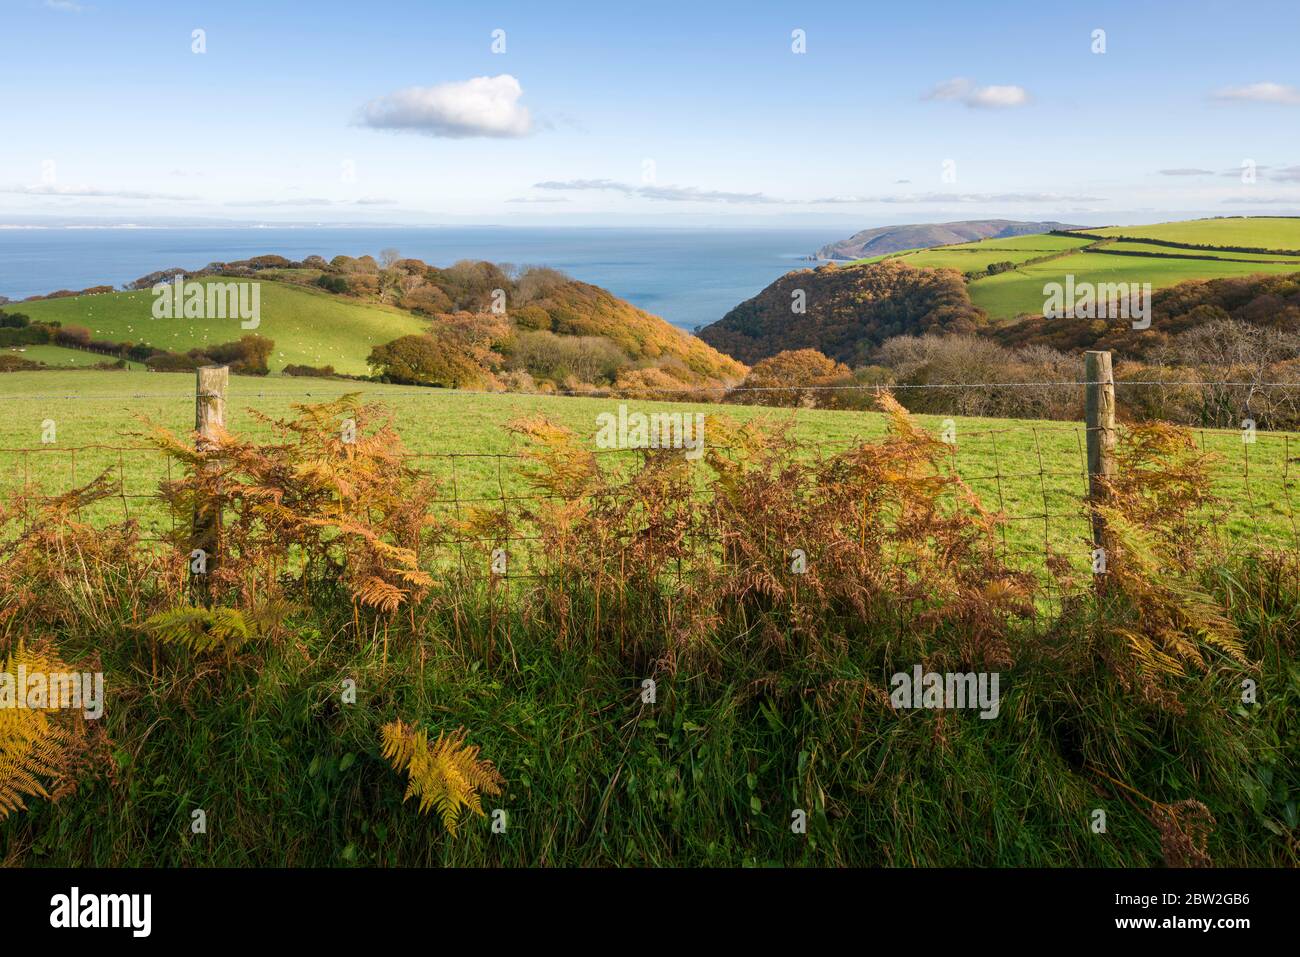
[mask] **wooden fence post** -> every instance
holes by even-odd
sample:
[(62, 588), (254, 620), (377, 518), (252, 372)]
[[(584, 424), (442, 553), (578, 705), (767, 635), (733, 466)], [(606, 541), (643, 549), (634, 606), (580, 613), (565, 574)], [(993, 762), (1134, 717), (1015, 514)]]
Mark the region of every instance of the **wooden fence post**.
[[(1111, 353), (1107, 351), (1088, 351), (1085, 355), (1086, 400), (1085, 405), (1089, 499), (1090, 505), (1097, 505), (1105, 500), (1107, 493), (1105, 481), (1116, 475), (1115, 396)], [(1104, 548), (1104, 521), (1096, 511), (1091, 512), (1093, 548)]]
[[(190, 558), (191, 586), (197, 603), (206, 607), (211, 605), (211, 576), (216, 569), (219, 557), (221, 520), (219, 496), (204, 493), (217, 491), (212, 485), (217, 479), (209, 473), (215, 470), (210, 465), (201, 468), (196, 477), (198, 486), (194, 510)], [(227, 366), (209, 366), (196, 369), (196, 449), (200, 452), (208, 452), (216, 445), (220, 431), (224, 428), (224, 415), (229, 373)]]

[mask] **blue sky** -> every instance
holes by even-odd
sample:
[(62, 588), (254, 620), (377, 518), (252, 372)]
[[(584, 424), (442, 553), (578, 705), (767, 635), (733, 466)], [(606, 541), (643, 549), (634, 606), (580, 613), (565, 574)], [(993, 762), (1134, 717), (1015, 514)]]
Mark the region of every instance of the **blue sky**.
[[(1089, 223), (1148, 221), (1202, 214), (1300, 212), (1300, 70), (1295, 52), (1300, 7), (1293, 3), (858, 3), (812, 8), (805, 3), (316, 3), (102, 0), (0, 0), (5, 68), (0, 75), (0, 222), (200, 220), (332, 222), (666, 225), (868, 225), (985, 217), (1056, 218)], [(1241, 182), (1246, 160), (1256, 163), (1255, 183)], [(806, 53), (792, 50), (794, 30), (805, 32)], [(1098, 29), (1105, 31), (1105, 53), (1092, 52)], [(205, 52), (194, 53), (194, 31), (202, 29)], [(495, 30), (504, 31), (504, 52), (493, 52)]]

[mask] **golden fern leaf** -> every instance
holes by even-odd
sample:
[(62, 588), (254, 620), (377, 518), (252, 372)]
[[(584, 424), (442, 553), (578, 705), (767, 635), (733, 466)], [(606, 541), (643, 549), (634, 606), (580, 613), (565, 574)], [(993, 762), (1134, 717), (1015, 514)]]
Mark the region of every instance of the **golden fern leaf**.
[(508, 430), (531, 440), (522, 457), (536, 464), (536, 468), (521, 469), (521, 476), (535, 489), (569, 499), (578, 498), (593, 485), (599, 474), (596, 457), (587, 449), (581, 447), (572, 431), (539, 415), (515, 419), (508, 426)]
[(288, 612), (289, 606), (282, 602), (260, 609), (256, 609), (247, 616), (238, 609), (225, 607), (207, 608), (185, 605), (159, 612), (145, 621), (143, 629), (166, 644), (176, 644), (196, 652), (221, 651), (231, 656), (251, 640), (262, 635)]
[(299, 607), (290, 602), (278, 599), (271, 599), (245, 613), (245, 617), (255, 634), (260, 635), (270, 634), (280, 627), (288, 616)]
[[(50, 797), (39, 779), (57, 775), (59, 765), (71, 736), (51, 720), (52, 709), (14, 707), (17, 695), (25, 695), (26, 690), (16, 687), (18, 669), (22, 665), (28, 673), (51, 673), (68, 670), (64, 663), (28, 650), (21, 643), (0, 668), (0, 745), (0, 820), (12, 811), (25, 808), (24, 797)], [(3, 700), (14, 695), (13, 701)]]
[(386, 613), (394, 612), (400, 605), (407, 595), (400, 588), (380, 578), (372, 576), (364, 581), (354, 592), (357, 601), (366, 606), (375, 608)]
[(463, 728), (449, 734), (441, 733), (431, 747), (426, 732), (396, 720), (382, 728), (383, 754), (398, 773), (408, 773), (408, 783), (404, 798), (418, 797), (420, 812), (436, 809), (450, 835), (455, 836), (463, 808), (484, 817), (480, 793), (499, 794), (504, 781), (489, 761), (478, 760), (479, 747), (465, 744), (466, 733)]
[(917, 445), (927, 450), (933, 449), (937, 446), (942, 450), (942, 443), (927, 432), (914, 424), (908, 411), (889, 391), (882, 391), (876, 399), (877, 408), (887, 416), (890, 434), (895, 437)]
[[(1245, 650), (1238, 629), (1221, 606), (1199, 584), (1190, 572), (1169, 572), (1178, 567), (1173, 553), (1176, 543), (1169, 536), (1134, 519), (1131, 500), (1121, 496), (1112, 504), (1094, 506), (1106, 525), (1107, 548), (1112, 558), (1109, 573), (1120, 590), (1136, 605), (1138, 628), (1115, 624), (1108, 629), (1127, 643), (1139, 667), (1147, 671), (1175, 675), (1184, 673), (1187, 664), (1202, 669), (1206, 666), (1200, 645), (1214, 647), (1241, 664), (1246, 664)], [(1179, 440), (1179, 435), (1156, 431), (1145, 434), (1146, 443), (1157, 446)]]

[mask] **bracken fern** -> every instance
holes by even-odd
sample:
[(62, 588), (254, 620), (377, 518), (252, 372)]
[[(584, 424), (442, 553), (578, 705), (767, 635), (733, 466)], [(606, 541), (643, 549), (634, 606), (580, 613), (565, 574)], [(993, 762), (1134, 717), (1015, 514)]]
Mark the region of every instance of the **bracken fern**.
[(273, 601), (246, 612), (228, 607), (206, 608), (188, 605), (183, 605), (157, 613), (146, 620), (144, 630), (164, 643), (178, 645), (195, 652), (222, 651), (229, 659), (250, 641), (275, 631), (292, 606), (280, 601)]
[[(48, 798), (49, 794), (40, 779), (58, 777), (72, 735), (55, 720), (58, 712), (47, 708), (18, 708), (10, 701), (0, 708), (0, 818), (25, 807), (24, 796)], [(31, 651), (20, 644), (3, 662), (0, 674), (9, 676), (12, 683), (20, 667), (24, 667), (28, 673), (50, 673), (66, 671), (67, 666), (51, 657)], [(14, 695), (24, 695), (27, 689), (13, 688)]]
[(431, 747), (426, 732), (397, 720), (382, 728), (383, 754), (399, 773), (406, 771), (410, 777), (404, 800), (418, 795), (421, 813), (436, 808), (450, 835), (455, 835), (463, 808), (484, 817), (479, 792), (495, 795), (499, 793), (504, 781), (489, 761), (478, 760), (479, 747), (465, 744), (465, 729), (447, 734), (441, 733)]
[(1113, 640), (1107, 656), (1118, 677), (1152, 703), (1176, 709), (1172, 692), (1161, 678), (1184, 674), (1188, 667), (1204, 670), (1206, 650), (1213, 649), (1240, 666), (1247, 664), (1241, 638), (1225, 607), (1201, 582), (1205, 545), (1212, 536), (1205, 510), (1214, 503), (1209, 491), (1208, 456), (1197, 450), (1187, 430), (1161, 422), (1133, 426), (1118, 454), (1119, 474), (1107, 483), (1105, 502), (1094, 507), (1103, 520), (1107, 567), (1103, 585), (1104, 606), (1098, 623), (1103, 635)]

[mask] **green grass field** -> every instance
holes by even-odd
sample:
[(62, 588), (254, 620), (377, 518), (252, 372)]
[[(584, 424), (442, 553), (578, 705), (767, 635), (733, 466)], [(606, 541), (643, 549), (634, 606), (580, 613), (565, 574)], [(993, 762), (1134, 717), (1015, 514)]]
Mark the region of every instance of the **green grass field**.
[[(0, 375), (0, 467), (11, 485), (28, 481), (48, 492), (62, 491), (107, 469), (122, 478), (125, 497), (98, 505), (97, 521), (136, 516), (152, 535), (167, 531), (171, 522), (150, 498), (168, 471), (160, 452), (121, 450), (140, 443), (150, 421), (183, 434), (193, 425), (193, 376), (179, 373), (71, 371), (15, 373)], [(273, 416), (290, 416), (292, 404), (318, 402), (356, 391), (386, 407), (408, 450), (422, 456), (420, 466), (439, 479), (442, 498), (474, 499), (526, 493), (514, 454), (520, 448), (505, 426), (518, 417), (538, 412), (572, 429), (595, 449), (598, 414), (617, 411), (619, 400), (516, 394), (489, 394), (271, 376), (231, 378), (226, 425), (239, 434), (267, 438), (271, 430), (249, 413), (251, 408)], [(1082, 561), (1087, 530), (1081, 509), (1086, 488), (1082, 423), (958, 418), (952, 464), (987, 507), (1009, 517), (1003, 536), (1008, 549), (1026, 554), (1027, 565), (1040, 562), (1044, 542)], [(1278, 433), (1260, 433), (1254, 445), (1244, 445), (1238, 432), (1197, 431), (1197, 439), (1219, 456), (1215, 489), (1222, 496), (1223, 525), (1234, 537), (1296, 543), (1294, 503), (1300, 498), (1295, 479), (1300, 437)], [(788, 423), (810, 454), (833, 453), (858, 440), (880, 438), (886, 429), (882, 415), (871, 413), (639, 402), (630, 403), (639, 411), (723, 412), (740, 420), (760, 418), (774, 425)], [(938, 436), (944, 427), (944, 417), (918, 416), (917, 421)], [(42, 445), (42, 430), (53, 421), (57, 441)]]
[(950, 250), (999, 250), (1014, 253), (1034, 253), (1063, 252), (1079, 248), (1087, 244), (1088, 240), (1073, 237), (1048, 234), (1032, 234), (1022, 236), (983, 240), (941, 247)]
[(993, 263), (1008, 261), (1018, 263), (1057, 253), (1063, 254), (1088, 245), (1088, 241), (1069, 237), (1031, 236), (1005, 240), (990, 240), (978, 243), (947, 246), (915, 252), (898, 257), (910, 265), (928, 268), (950, 268), (965, 272), (985, 269)]
[(1300, 217), (1250, 217), (1244, 218), (1207, 219), (1144, 225), (1118, 226), (1085, 230), (1097, 235), (1139, 237), (1210, 246), (1243, 246), (1285, 250), (1300, 250)]
[[(1265, 273), (1300, 272), (1300, 258), (1278, 254), (1180, 249), (1128, 241), (1108, 243), (1102, 248), (1119, 252), (1151, 253), (1149, 257), (1114, 256), (1086, 250), (1094, 241), (1073, 237), (1040, 234), (905, 251), (858, 261), (866, 264), (893, 257), (916, 267), (955, 269), (964, 273), (985, 269), (993, 263), (1009, 261), (1019, 263), (1056, 253), (1055, 258), (970, 282), (971, 300), (996, 320), (1011, 320), (1023, 314), (1040, 314), (1044, 301), (1043, 286), (1049, 282), (1063, 282), (1066, 274), (1074, 274), (1076, 283), (1123, 282), (1150, 283), (1154, 291), (1186, 281)], [(1202, 245), (1243, 246), (1284, 250), (1300, 249), (1300, 219), (1257, 217), (1246, 219), (1213, 219), (1139, 226), (1121, 226), (1086, 230), (1089, 234), (1148, 238)]]
[(1044, 234), (986, 240), (928, 248), (912, 249), (855, 260), (852, 264), (874, 263), (887, 259), (902, 259), (911, 265), (930, 268), (954, 268), (964, 271), (987, 268), (991, 263), (1005, 261), (1020, 262), (1052, 253), (1062, 253), (1088, 245), (1090, 240)]
[(1198, 250), (1156, 246), (1138, 241), (1123, 240), (1105, 244), (1103, 250), (1149, 254), (1158, 254), (1165, 257), (1209, 258), (1227, 261), (1271, 262), (1275, 263), (1280, 261), (1300, 268), (1300, 257), (1290, 257), (1277, 253), (1250, 253), (1209, 249)]
[[(109, 357), (96, 353), (54, 345), (28, 345), (20, 347), (0, 348), (0, 354), (14, 355), (32, 361), (40, 362), (54, 369), (67, 368), (88, 368), (100, 363), (116, 361)], [(132, 369), (144, 369), (143, 363), (127, 363)]]
[(342, 374), (367, 374), (366, 358), (373, 347), (403, 335), (420, 333), (428, 324), (411, 314), (396, 308), (348, 300), (313, 289), (262, 280), (259, 325), (254, 329), (243, 329), (237, 319), (188, 320), (184, 319), (155, 319), (152, 315), (153, 295), (148, 291), (26, 302), (10, 307), (30, 316), (33, 321), (56, 320), (66, 325), (80, 325), (89, 328), (94, 339), (118, 342), (144, 343), (180, 353), (197, 346), (233, 341), (252, 332), (272, 339), (276, 345), (268, 364), (274, 372), (288, 364), (331, 365)]
[(1259, 273), (1285, 273), (1300, 272), (1300, 264), (1247, 263), (1198, 259), (1149, 258), (1113, 256), (1092, 252), (1080, 252), (1065, 257), (1027, 266), (976, 281), (970, 285), (971, 299), (994, 319), (1007, 320), (1026, 313), (1040, 314), (1045, 301), (1044, 284), (1063, 281), (1067, 274), (1074, 275), (1076, 284), (1084, 282), (1099, 283), (1108, 282), (1149, 283), (1156, 290), (1190, 280), (1243, 276)]

